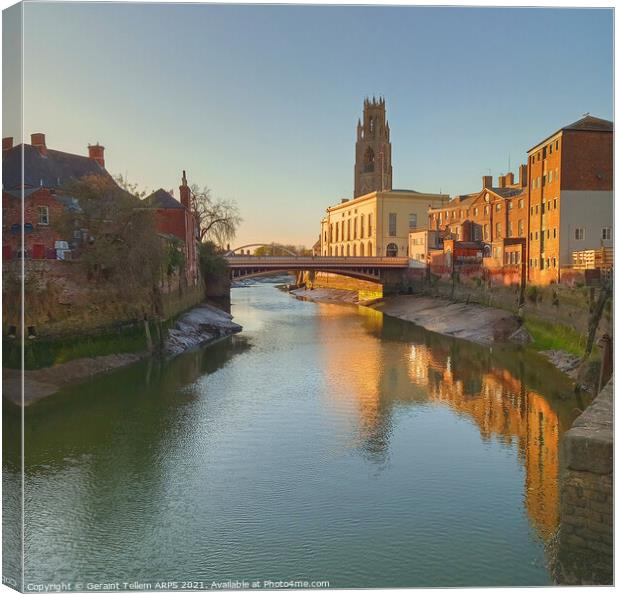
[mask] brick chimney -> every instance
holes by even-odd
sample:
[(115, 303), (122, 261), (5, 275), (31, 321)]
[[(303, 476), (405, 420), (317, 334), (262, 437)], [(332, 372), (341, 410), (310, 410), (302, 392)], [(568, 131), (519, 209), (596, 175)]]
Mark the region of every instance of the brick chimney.
[(95, 145), (88, 144), (89, 158), (95, 160), (103, 169), (105, 166), (104, 154), (105, 146), (100, 145), (98, 141)]
[(506, 176), (501, 176), (501, 174), (498, 178), (498, 186), (501, 188), (505, 188), (506, 186)]
[(521, 188), (527, 187), (528, 183), (527, 176), (527, 165), (523, 164), (519, 166), (519, 184)]
[(506, 187), (509, 187), (514, 185), (514, 173), (510, 172), (509, 172), (505, 175), (505, 179)]
[(6, 137), (2, 139), (2, 143), (3, 157), (13, 146), (13, 137)]
[(32, 133), (31, 136), (31, 145), (39, 150), (42, 155), (47, 155), (47, 149), (46, 145), (45, 134), (41, 133)]
[(190, 210), (191, 206), (191, 194), (189, 186), (187, 184), (186, 173), (183, 169), (181, 184), (179, 187), (180, 193), (180, 200), (183, 206), (189, 210)]
[(483, 176), (482, 179), (482, 185), (483, 189), (488, 189), (492, 188), (492, 183), (493, 179), (492, 176), (488, 175), (489, 176)]

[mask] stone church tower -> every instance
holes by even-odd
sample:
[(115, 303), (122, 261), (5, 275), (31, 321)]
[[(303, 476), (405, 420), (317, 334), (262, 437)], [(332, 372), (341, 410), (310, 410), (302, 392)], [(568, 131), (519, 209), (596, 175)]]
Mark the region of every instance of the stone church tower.
[(373, 99), (365, 99), (364, 104), (363, 121), (358, 120), (357, 130), (356, 157), (354, 177), (354, 198), (374, 191), (392, 190), (392, 175), (390, 130), (386, 118), (385, 101), (382, 97), (377, 100)]

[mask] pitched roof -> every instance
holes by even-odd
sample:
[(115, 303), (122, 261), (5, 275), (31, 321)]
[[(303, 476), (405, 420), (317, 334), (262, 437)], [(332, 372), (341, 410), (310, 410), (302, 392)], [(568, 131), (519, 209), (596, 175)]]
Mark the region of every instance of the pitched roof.
[(161, 188), (144, 198), (146, 205), (153, 208), (170, 209), (181, 209), (186, 208), (168, 192)]
[(14, 146), (3, 157), (3, 168), (2, 181), (4, 190), (14, 190), (22, 187), (22, 146), (24, 159), (24, 187), (33, 187), (60, 188), (72, 179), (78, 179), (90, 174), (101, 175), (111, 178), (110, 174), (93, 159), (88, 157), (55, 150), (48, 149), (46, 155), (42, 155), (38, 149), (28, 144)]
[(545, 143), (548, 139), (565, 130), (584, 131), (613, 132), (613, 122), (605, 119), (595, 117), (588, 114), (582, 118), (557, 130), (535, 145), (527, 151), (528, 153), (535, 149), (540, 145)]

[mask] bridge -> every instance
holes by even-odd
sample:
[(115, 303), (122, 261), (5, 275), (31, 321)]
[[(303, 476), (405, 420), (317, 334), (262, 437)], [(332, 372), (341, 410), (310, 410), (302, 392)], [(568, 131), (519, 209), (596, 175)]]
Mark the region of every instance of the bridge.
[(263, 256), (237, 255), (233, 252), (229, 252), (225, 257), (229, 264), (231, 281), (263, 275), (274, 272), (303, 271), (327, 272), (383, 284), (398, 284), (402, 278), (404, 272), (409, 266), (409, 260), (405, 257), (390, 257), (306, 256)]

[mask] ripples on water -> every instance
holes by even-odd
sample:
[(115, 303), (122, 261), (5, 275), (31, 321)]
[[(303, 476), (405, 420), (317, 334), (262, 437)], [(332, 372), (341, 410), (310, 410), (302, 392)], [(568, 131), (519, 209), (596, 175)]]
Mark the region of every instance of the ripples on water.
[[(301, 302), (265, 284), (233, 290), (232, 310), (244, 333), (169, 361), (146, 361), (71, 389), (28, 411), (26, 431), (26, 579), (31, 582), (76, 581), (283, 579), (329, 580), (332, 587), (396, 586), (527, 585), (550, 583), (543, 546), (557, 525), (558, 442), (574, 417), (575, 401), (560, 398), (571, 391), (564, 378), (539, 358), (512, 348), (485, 348), (434, 334), (366, 308)], [(5, 476), (17, 481), (18, 471), (11, 463), (17, 417), (5, 414)]]

